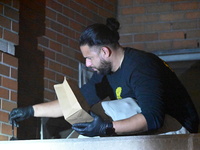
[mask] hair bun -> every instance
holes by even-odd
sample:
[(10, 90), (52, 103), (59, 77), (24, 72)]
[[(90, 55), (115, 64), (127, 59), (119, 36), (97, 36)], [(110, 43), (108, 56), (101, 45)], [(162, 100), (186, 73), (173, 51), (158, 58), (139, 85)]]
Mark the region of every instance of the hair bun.
[(107, 18), (106, 23), (106, 24), (109, 28), (111, 30), (117, 32), (120, 26), (120, 23), (114, 18)]

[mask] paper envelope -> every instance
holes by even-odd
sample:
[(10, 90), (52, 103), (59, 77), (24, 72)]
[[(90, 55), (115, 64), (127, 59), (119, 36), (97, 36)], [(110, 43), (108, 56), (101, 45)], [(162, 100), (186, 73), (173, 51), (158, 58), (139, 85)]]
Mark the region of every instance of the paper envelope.
[(62, 112), (66, 121), (67, 121), (71, 124), (86, 122), (90, 122), (94, 120), (93, 119), (87, 112), (89, 111), (89, 106), (84, 98), (81, 93), (79, 88), (77, 84), (70, 80), (66, 80), (66, 78), (64, 78), (64, 80), (62, 84), (58, 84), (54, 85), (54, 88), (56, 92), (60, 106), (61, 106)]

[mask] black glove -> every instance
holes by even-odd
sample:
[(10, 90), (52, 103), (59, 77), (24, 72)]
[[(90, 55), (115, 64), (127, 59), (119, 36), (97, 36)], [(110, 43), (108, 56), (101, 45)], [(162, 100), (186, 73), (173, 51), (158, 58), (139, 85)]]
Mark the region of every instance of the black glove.
[[(110, 132), (110, 129), (113, 130), (113, 134), (114, 132), (113, 126), (112, 122), (105, 122), (102, 118), (91, 112), (91, 116), (95, 119), (91, 122), (85, 123), (80, 123), (74, 124), (72, 125), (72, 129), (73, 129), (80, 134), (91, 137), (96, 136), (103, 136), (108, 135), (107, 132), (108, 131)], [(108, 134), (112, 135), (110, 133)]]
[(34, 116), (34, 110), (32, 106), (27, 106), (29, 107), (15, 108), (10, 112), (9, 118), (9, 122), (11, 123), (13, 122), (15, 126), (18, 126), (17, 122), (22, 121), (31, 117)]

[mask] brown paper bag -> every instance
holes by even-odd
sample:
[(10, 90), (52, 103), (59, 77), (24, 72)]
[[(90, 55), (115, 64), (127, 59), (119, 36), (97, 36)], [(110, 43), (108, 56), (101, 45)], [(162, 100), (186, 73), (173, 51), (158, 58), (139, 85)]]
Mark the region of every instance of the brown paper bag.
[(70, 80), (66, 80), (66, 78), (64, 78), (64, 80), (62, 84), (58, 84), (54, 85), (54, 88), (56, 92), (58, 99), (60, 105), (65, 119), (67, 121), (71, 124), (86, 122), (90, 122), (94, 120), (93, 119), (87, 112), (89, 111), (89, 106), (82, 95), (77, 85)]

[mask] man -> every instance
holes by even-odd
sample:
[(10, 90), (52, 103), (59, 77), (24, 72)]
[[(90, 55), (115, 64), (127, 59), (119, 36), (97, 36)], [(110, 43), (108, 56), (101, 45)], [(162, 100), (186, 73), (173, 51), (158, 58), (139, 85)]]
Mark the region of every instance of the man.
[[(107, 18), (107, 25), (101, 24), (95, 24), (88, 27), (86, 29), (81, 35), (80, 40), (80, 49), (84, 58), (86, 59), (86, 66), (91, 68), (95, 71), (94, 74), (87, 84), (83, 85), (81, 92), (89, 104), (91, 106), (97, 103), (107, 97), (111, 99), (121, 99), (129, 97), (135, 99), (142, 112), (132, 116), (121, 120), (109, 122), (104, 121), (102, 118), (93, 113), (90, 114), (94, 117), (94, 121), (87, 123), (81, 123), (72, 125), (72, 128), (81, 134), (89, 136), (95, 136), (99, 135), (102, 136), (125, 133), (138, 133), (148, 131), (156, 130), (162, 127), (166, 113), (167, 114), (175, 118), (184, 127), (191, 133), (196, 133), (198, 130), (199, 119), (194, 106), (187, 92), (178, 79), (175, 74), (168, 66), (168, 65), (156, 56), (150, 53), (130, 48), (123, 48), (119, 43), (119, 35), (118, 30), (120, 25), (118, 21), (113, 18)], [(50, 102), (22, 108), (14, 109), (10, 114), (10, 120), (13, 120), (17, 122), (28, 118), (32, 116), (37, 117), (58, 117), (62, 116), (61, 109), (57, 100)]]

